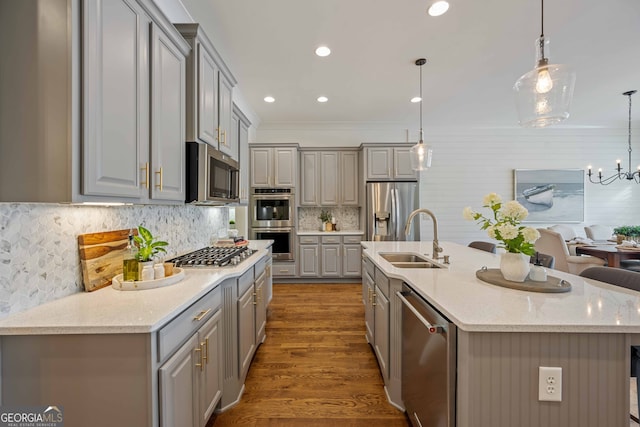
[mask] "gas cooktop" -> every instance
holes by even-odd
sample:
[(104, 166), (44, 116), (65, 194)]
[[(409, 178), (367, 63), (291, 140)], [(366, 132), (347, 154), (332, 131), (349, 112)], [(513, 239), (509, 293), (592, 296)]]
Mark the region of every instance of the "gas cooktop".
[(212, 246), (200, 249), (174, 258), (167, 261), (174, 263), (176, 267), (199, 267), (203, 268), (222, 267), (230, 265), (237, 265), (256, 251), (245, 246), (241, 247), (232, 247)]

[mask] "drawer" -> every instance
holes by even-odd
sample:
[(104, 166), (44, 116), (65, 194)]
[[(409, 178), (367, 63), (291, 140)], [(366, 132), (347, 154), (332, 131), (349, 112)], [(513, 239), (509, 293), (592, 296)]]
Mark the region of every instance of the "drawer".
[(389, 299), (390, 280), (386, 277), (382, 271), (377, 268), (376, 267), (375, 276), (375, 281), (376, 285), (383, 293)]
[(319, 237), (317, 236), (299, 236), (299, 243), (302, 244), (318, 244), (319, 242)]
[(272, 266), (272, 277), (295, 276), (296, 274), (296, 263), (276, 263), (274, 262)]
[(181, 313), (158, 331), (158, 362), (161, 363), (175, 352), (180, 345), (186, 341), (220, 309), (221, 303), (221, 296), (220, 287), (218, 286)]
[(332, 236), (322, 236), (322, 243), (325, 244), (340, 244), (341, 242), (341, 237), (339, 236), (334, 235)]
[(264, 271), (266, 267), (268, 259), (267, 257), (262, 257), (254, 266), (254, 278), (256, 278), (260, 276)]
[(343, 243), (346, 244), (358, 244), (360, 243), (362, 239), (362, 235), (345, 235), (347, 236), (343, 236)]
[(362, 259), (363, 266), (363, 270), (367, 272), (372, 279), (375, 275), (375, 267), (373, 263), (369, 258), (365, 256)]
[(243, 274), (238, 278), (238, 295), (243, 295), (249, 287), (253, 286), (254, 280), (254, 268), (252, 267)]

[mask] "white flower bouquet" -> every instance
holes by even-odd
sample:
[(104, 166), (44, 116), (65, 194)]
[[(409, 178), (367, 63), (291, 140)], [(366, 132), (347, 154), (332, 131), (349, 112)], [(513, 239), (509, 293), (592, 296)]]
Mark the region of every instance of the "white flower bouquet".
[(534, 228), (522, 226), (520, 222), (528, 216), (528, 210), (516, 201), (510, 201), (503, 204), (500, 195), (494, 193), (490, 193), (483, 198), (483, 207), (491, 209), (493, 218), (488, 218), (480, 213), (473, 211), (470, 207), (466, 207), (463, 212), (463, 217), (467, 220), (474, 220), (481, 224), (481, 229), (486, 230), (490, 238), (495, 239), (502, 243), (498, 246), (510, 253), (520, 253), (531, 256), (535, 254), (535, 250), (534, 243), (540, 236), (539, 232)]

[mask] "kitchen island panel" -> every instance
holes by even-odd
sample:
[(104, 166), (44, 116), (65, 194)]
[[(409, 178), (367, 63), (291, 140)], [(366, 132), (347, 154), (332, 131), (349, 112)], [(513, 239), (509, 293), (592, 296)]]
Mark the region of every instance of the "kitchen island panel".
[[(637, 342), (640, 336), (627, 336), (623, 334), (487, 333), (458, 331), (457, 398), (457, 427), (572, 427), (591, 427), (612, 426), (627, 427), (629, 423), (629, 394), (630, 340)], [(538, 401), (538, 370), (539, 366), (562, 367), (562, 402)]]
[[(0, 338), (3, 370), (2, 383), (2, 406), (23, 406), (46, 405), (63, 407), (65, 426), (72, 427), (153, 426), (158, 424), (156, 410), (149, 406), (157, 389), (157, 383), (151, 363), (154, 338), (149, 334), (107, 334), (103, 335), (67, 335), (5, 336)], [(81, 389), (82, 399), (78, 394)]]

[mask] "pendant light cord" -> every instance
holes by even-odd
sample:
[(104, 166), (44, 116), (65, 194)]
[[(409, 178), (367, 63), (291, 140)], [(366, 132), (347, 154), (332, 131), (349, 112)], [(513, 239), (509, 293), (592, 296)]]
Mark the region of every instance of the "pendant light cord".
[(423, 141), (423, 125), (422, 121), (423, 113), (423, 96), (422, 75), (422, 65), (419, 66), (420, 72), (420, 137), (419, 142), (422, 143)]
[(632, 151), (631, 142), (631, 117), (632, 99), (632, 95), (636, 92), (634, 91), (630, 91), (628, 92), (624, 93), (628, 95), (629, 101), (629, 108), (628, 131), (628, 173), (631, 173), (632, 169), (631, 168), (631, 155)]
[(541, 0), (541, 38), (544, 38), (544, 0)]
[(541, 34), (539, 39), (540, 59), (541, 64), (546, 58), (545, 59), (544, 44), (545, 44), (544, 37), (544, 0), (541, 0)]

